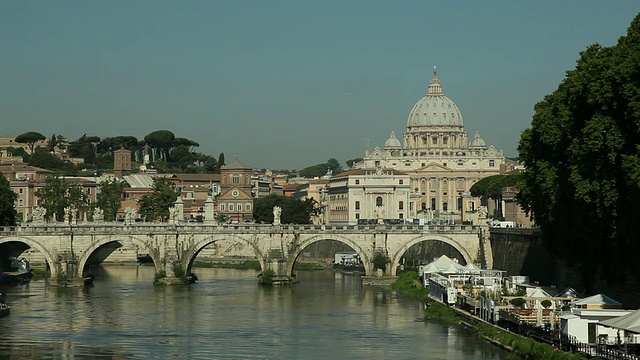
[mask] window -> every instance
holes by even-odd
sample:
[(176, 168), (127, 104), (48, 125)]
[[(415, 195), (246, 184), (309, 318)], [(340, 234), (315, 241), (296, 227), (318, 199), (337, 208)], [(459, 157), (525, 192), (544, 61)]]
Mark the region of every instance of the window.
[(234, 205), (235, 204), (231, 203), (227, 205), (229, 206), (228, 207), (229, 211), (234, 211)]
[(399, 210), (403, 210), (404, 209), (404, 205), (403, 201), (399, 201)]
[(19, 206), (23, 206), (23, 199), (19, 199)]
[(403, 219), (403, 213), (399, 213), (399, 219)]
[(356, 179), (355, 182), (355, 184), (360, 184), (360, 180), (358, 179)]
[(226, 211), (226, 208), (225, 204), (220, 204), (220, 211)]
[(494, 160), (489, 160), (489, 167), (494, 167), (495, 165)]
[(19, 194), (23, 194), (23, 188), (20, 188), (19, 190)]
[(421, 204), (421, 208), (422, 210), (426, 210), (427, 206), (426, 208), (426, 203), (422, 202)]
[(443, 211), (448, 211), (448, 204), (449, 203), (445, 202), (443, 204)]
[(431, 209), (436, 209), (436, 200), (435, 198), (431, 198)]
[(443, 145), (447, 145), (448, 141), (448, 139), (449, 138), (445, 137), (443, 139)]
[(382, 197), (377, 197), (376, 200), (376, 206), (383, 206), (383, 201)]
[(251, 204), (247, 203), (246, 205), (245, 203), (245, 211), (251, 211)]
[(239, 184), (240, 176), (238, 175), (232, 175), (232, 183), (235, 184)]
[(399, 184), (403, 184), (403, 179), (399, 179)]
[(356, 219), (360, 219), (360, 214), (358, 213), (356, 213), (355, 216)]
[(360, 201), (355, 201), (355, 210), (360, 210)]

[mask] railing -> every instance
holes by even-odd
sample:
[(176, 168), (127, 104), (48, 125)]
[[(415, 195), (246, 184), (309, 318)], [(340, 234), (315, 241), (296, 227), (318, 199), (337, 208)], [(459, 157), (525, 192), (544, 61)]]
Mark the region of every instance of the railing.
[(156, 223), (136, 222), (132, 224), (126, 224), (122, 222), (81, 222), (72, 225), (61, 222), (51, 222), (38, 224), (28, 223), (22, 226), (0, 227), (0, 234), (37, 233), (65, 233), (72, 232), (76, 233), (113, 232), (117, 233), (134, 231), (149, 232), (184, 232), (183, 230), (190, 232), (215, 232), (244, 231), (259, 233), (283, 232), (292, 231), (304, 232), (308, 231), (319, 232), (373, 232), (377, 233), (392, 232), (422, 233), (426, 232), (435, 233), (449, 233), (453, 232), (474, 233), (478, 231), (478, 226), (466, 225), (446, 225), (442, 226), (432, 225), (425, 226), (411, 225), (343, 225), (337, 224), (315, 225), (282, 225), (260, 224), (228, 224), (180, 223), (176, 224), (166, 223)]

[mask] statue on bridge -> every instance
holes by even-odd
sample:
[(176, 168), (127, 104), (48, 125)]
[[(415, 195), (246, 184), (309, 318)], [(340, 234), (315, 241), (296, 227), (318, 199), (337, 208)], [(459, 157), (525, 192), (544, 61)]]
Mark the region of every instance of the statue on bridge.
[(100, 222), (104, 221), (104, 212), (101, 208), (97, 207), (93, 210), (93, 221), (96, 222)]
[(275, 225), (279, 225), (281, 224), (281, 220), (280, 218), (282, 210), (281, 207), (277, 206), (274, 206), (273, 209), (274, 220), (273, 224)]
[(125, 225), (131, 225), (136, 222), (135, 221), (135, 220), (137, 213), (136, 209), (131, 207), (128, 207), (124, 210), (125, 214)]
[(169, 210), (169, 222), (175, 224), (177, 224), (178, 220), (179, 210), (175, 207), (170, 207)]
[(38, 206), (34, 209), (32, 216), (32, 221), (35, 223), (43, 223), (45, 220), (46, 213), (46, 209), (42, 207)]

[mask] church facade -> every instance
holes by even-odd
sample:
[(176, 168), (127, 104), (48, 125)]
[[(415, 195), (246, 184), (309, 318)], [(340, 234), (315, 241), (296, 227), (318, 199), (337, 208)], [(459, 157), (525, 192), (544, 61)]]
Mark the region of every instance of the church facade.
[(392, 169), (408, 174), (410, 178), (408, 216), (419, 219), (429, 219), (476, 223), (481, 200), (470, 196), (470, 188), (479, 180), (485, 177), (499, 174), (506, 170), (506, 159), (502, 151), (486, 144), (477, 131), (470, 141), (464, 127), (462, 114), (454, 102), (444, 95), (435, 66), (433, 76), (429, 84), (427, 94), (414, 105), (408, 116), (406, 132), (402, 135), (402, 144), (393, 131), (383, 148), (376, 147), (372, 152), (367, 150), (362, 161), (353, 166), (358, 169)]

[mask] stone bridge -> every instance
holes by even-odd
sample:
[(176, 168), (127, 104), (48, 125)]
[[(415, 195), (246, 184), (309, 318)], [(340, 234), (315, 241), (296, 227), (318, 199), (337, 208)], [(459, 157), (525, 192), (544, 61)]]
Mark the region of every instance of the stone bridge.
[(78, 279), (87, 273), (90, 264), (102, 261), (96, 255), (110, 249), (114, 250), (124, 244), (133, 245), (152, 257), (157, 272), (163, 270), (171, 277), (175, 265), (180, 265), (189, 273), (198, 253), (209, 245), (221, 240), (244, 243), (252, 249), (263, 270), (272, 269), (280, 276), (292, 276), (295, 261), (307, 246), (319, 241), (333, 240), (346, 244), (358, 253), (364, 264), (366, 276), (374, 275), (373, 258), (375, 253), (379, 251), (387, 255), (391, 262), (384, 275), (394, 277), (403, 255), (412, 245), (427, 241), (437, 241), (449, 244), (461, 254), (466, 262), (491, 267), (490, 244), (485, 238), (486, 229), (478, 226), (450, 225), (444, 226), (378, 225), (263, 225), (259, 224), (215, 225), (192, 223), (177, 224), (163, 223), (97, 223), (88, 222), (71, 225), (54, 223), (0, 228), (0, 257), (18, 256), (28, 249), (38, 250), (46, 259), (53, 279), (63, 272), (70, 278)]

